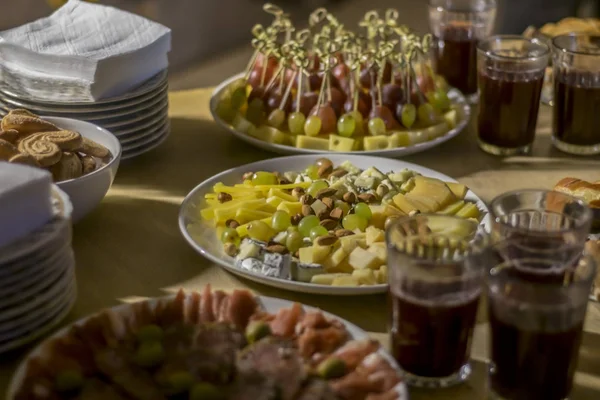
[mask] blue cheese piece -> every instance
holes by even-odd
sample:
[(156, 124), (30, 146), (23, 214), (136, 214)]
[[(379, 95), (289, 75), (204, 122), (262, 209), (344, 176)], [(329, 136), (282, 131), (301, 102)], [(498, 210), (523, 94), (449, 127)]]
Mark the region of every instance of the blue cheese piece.
[(265, 276), (283, 279), (290, 279), (290, 266), (291, 260), (289, 255), (284, 255), (276, 253), (265, 253), (263, 259), (263, 264), (261, 272)]
[(236, 261), (236, 263), (237, 267), (243, 270), (245, 270), (249, 272), (260, 274), (263, 266), (263, 264), (261, 260), (254, 258), (247, 258), (245, 259), (240, 259)]
[(292, 280), (301, 282), (305, 282), (310, 283), (313, 276), (326, 273), (325, 269), (322, 265), (318, 264), (312, 264), (302, 263), (295, 261), (291, 265), (291, 276)]
[(8, 245), (18, 239), (26, 236), (49, 222), (54, 216), (51, 198), (52, 175), (44, 170), (23, 165), (0, 162), (0, 248)]

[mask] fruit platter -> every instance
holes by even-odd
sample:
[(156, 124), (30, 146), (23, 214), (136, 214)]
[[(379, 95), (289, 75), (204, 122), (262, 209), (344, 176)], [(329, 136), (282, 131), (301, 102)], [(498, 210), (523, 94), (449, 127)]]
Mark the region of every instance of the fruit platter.
[(257, 25), (252, 29), (254, 53), (245, 71), (227, 80), (217, 87), (211, 99), (210, 108), (215, 121), (239, 138), (257, 147), (282, 154), (334, 152), (368, 154), (395, 157), (423, 151), (448, 140), (460, 133), (468, 123), (471, 111), (462, 92), (448, 86), (444, 79), (433, 72), (428, 56), (431, 40), (430, 35), (419, 37), (397, 22), (398, 12), (389, 9), (384, 16), (375, 11), (366, 12), (357, 32), (348, 29), (322, 7), (311, 14), (308, 29), (296, 30), (286, 13), (268, 3), (264, 9), (275, 17), (271, 26)]
[(83, 398), (122, 399), (160, 399), (171, 398), (197, 400), (325, 399), (408, 400), (408, 394), (395, 362), (378, 343), (357, 327), (333, 315), (289, 301), (255, 296), (243, 289), (228, 293), (207, 287), (201, 292), (179, 293), (175, 296), (122, 305), (83, 319), (55, 334), (33, 350), (20, 365), (10, 386), (8, 398), (17, 400), (34, 398), (63, 399)]
[[(327, 158), (314, 156), (291, 156), (266, 160), (225, 171), (203, 182), (190, 192), (181, 205), (179, 220), (180, 230), (190, 245), (207, 258), (235, 274), (260, 283), (300, 292), (340, 295), (381, 293), (387, 290), (387, 253), (384, 229), (398, 218), (419, 213), (453, 215), (487, 224), (487, 210), (483, 202), (465, 186), (438, 172), (406, 162), (367, 156), (329, 154)], [(435, 223), (435, 218), (430, 218), (429, 228), (433, 231), (463, 237), (474, 233), (470, 223), (449, 226)]]

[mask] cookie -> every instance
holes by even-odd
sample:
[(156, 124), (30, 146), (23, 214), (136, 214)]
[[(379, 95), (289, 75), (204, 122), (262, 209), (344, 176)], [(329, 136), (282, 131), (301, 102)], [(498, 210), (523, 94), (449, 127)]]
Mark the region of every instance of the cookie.
[(56, 131), (61, 130), (53, 124), (42, 119), (24, 110), (11, 110), (2, 120), (0, 126), (2, 130), (9, 130), (13, 129), (19, 132), (20, 135), (28, 135), (40, 132)]
[(0, 130), (0, 140), (4, 140), (13, 144), (17, 144), (17, 142), (20, 137), (20, 135), (18, 131), (14, 130)]
[(88, 138), (84, 137), (82, 139), (82, 145), (77, 151), (81, 153), (95, 157), (102, 158), (106, 157), (111, 153), (108, 149), (102, 145)]
[(66, 130), (58, 130), (60, 131), (44, 132), (44, 139), (56, 144), (61, 150), (66, 151), (75, 151), (79, 149), (83, 144), (82, 136), (78, 132)]
[(97, 167), (95, 158), (91, 156), (87, 155), (80, 155), (80, 159), (82, 164), (83, 170), (83, 175), (85, 175), (92, 172), (96, 170)]
[(34, 157), (39, 164), (43, 167), (49, 167), (59, 162), (63, 153), (58, 145), (46, 139), (45, 133), (35, 133), (23, 139), (19, 142), (18, 148), (20, 152), (29, 154)]
[(53, 176), (54, 182), (59, 182), (72, 179), (75, 179), (83, 175), (83, 166), (81, 161), (78, 155), (74, 153), (68, 152), (64, 152), (59, 162), (53, 165), (49, 169)]
[(35, 167), (41, 167), (34, 157), (28, 154), (24, 153), (19, 153), (8, 160), (9, 162), (27, 165)]
[(18, 148), (11, 143), (7, 141), (0, 139), (0, 160), (3, 161), (8, 161), (14, 156), (19, 154), (19, 152)]

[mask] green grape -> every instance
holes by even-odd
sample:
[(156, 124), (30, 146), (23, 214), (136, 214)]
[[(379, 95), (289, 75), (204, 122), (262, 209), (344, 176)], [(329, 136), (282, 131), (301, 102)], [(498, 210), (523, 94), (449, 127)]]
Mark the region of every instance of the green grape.
[(305, 134), (309, 136), (318, 136), (321, 130), (322, 122), (320, 117), (316, 116), (312, 115), (314, 116), (309, 116), (306, 120), (304, 127)]
[(342, 200), (336, 200), (335, 203), (335, 207), (342, 209), (343, 213), (343, 215), (347, 215), (350, 210), (350, 207), (348, 203)]
[(300, 135), (304, 134), (304, 126), (306, 121), (306, 117), (300, 112), (292, 112), (288, 118), (288, 127), (290, 132), (295, 135)]
[(272, 111), (268, 117), (267, 122), (270, 126), (277, 128), (278, 128), (285, 122), (285, 118), (286, 116), (284, 111), (279, 109), (276, 109)]
[(379, 135), (383, 135), (387, 132), (386, 131), (385, 123), (382, 118), (376, 117), (369, 119), (368, 125), (369, 133), (374, 136)]
[(163, 345), (157, 341), (145, 341), (140, 344), (135, 354), (135, 362), (140, 366), (145, 368), (149, 368), (154, 367), (162, 363), (165, 357), (165, 353)]
[(364, 119), (361, 113), (357, 110), (358, 111), (351, 111), (351, 112), (347, 114), (350, 115), (354, 118), (355, 122), (355, 128), (354, 135), (360, 135), (364, 134)]
[(446, 110), (450, 107), (450, 101), (446, 93), (440, 90), (435, 90), (437, 91), (429, 92), (427, 95), (428, 100), (436, 110), (442, 112)]
[(349, 114), (343, 114), (339, 119), (337, 124), (338, 134), (344, 137), (351, 137), (355, 133), (356, 127), (356, 122), (353, 115)]
[(261, 126), (265, 117), (265, 107), (263, 101), (259, 98), (254, 98), (249, 104), (246, 113), (246, 118), (252, 123), (257, 126)]
[(436, 119), (435, 111), (433, 106), (429, 103), (422, 103), (418, 108), (418, 119), (425, 124), (430, 125), (434, 123), (435, 123)]
[(354, 213), (364, 218), (368, 221), (372, 218), (372, 212), (368, 204), (364, 203), (359, 203), (354, 206)]
[(190, 391), (189, 396), (189, 400), (223, 400), (226, 398), (224, 393), (220, 389), (213, 385), (207, 382), (203, 382), (194, 384)]
[[(142, 342), (147, 341), (158, 341), (162, 340), (164, 333), (162, 328), (153, 324), (149, 324), (151, 325), (146, 325), (140, 328), (136, 334), (138, 341)], [(236, 233), (237, 235), (237, 230)]]
[(440, 90), (445, 92), (447, 91), (449, 87), (447, 82), (444, 77), (440, 75), (436, 75), (434, 78), (434, 86)]
[(291, 219), (290, 215), (286, 212), (281, 210), (278, 210), (273, 214), (272, 219), (272, 228), (279, 232), (286, 230), (291, 224)]
[(316, 197), (316, 194), (321, 190), (329, 187), (328, 183), (324, 180), (316, 180), (308, 187), (307, 192), (309, 194), (314, 197)]
[(229, 227), (224, 229), (221, 235), (221, 239), (222, 243), (232, 243), (238, 245), (240, 241), (240, 238), (238, 233), (236, 229), (230, 228)]
[(310, 215), (305, 217), (299, 222), (298, 227), (299, 233), (304, 237), (309, 237), (310, 235), (311, 229), (317, 226), (319, 226), (320, 221), (318, 217), (314, 215)]
[(307, 175), (313, 180), (318, 178), (318, 173), (319, 167), (318, 167), (315, 165), (311, 165), (306, 168), (305, 173)]
[(401, 116), (401, 122), (403, 126), (407, 128), (407, 129), (412, 127), (416, 120), (416, 107), (412, 104), (408, 103), (410, 104), (406, 104), (402, 107)]
[(223, 98), (225, 99), (221, 99), (217, 105), (216, 112), (219, 117), (227, 122), (231, 122), (235, 117), (236, 111), (232, 106), (231, 99), (227, 98)]
[(367, 227), (368, 223), (367, 219), (360, 215), (354, 214), (349, 214), (344, 217), (342, 221), (342, 225), (344, 229), (353, 230), (358, 229), (363, 232)]
[(247, 230), (250, 238), (261, 241), (266, 242), (270, 240), (273, 235), (273, 230), (264, 222), (260, 220), (256, 220), (249, 223)]
[(188, 391), (194, 383), (194, 378), (189, 372), (185, 371), (177, 371), (169, 374), (164, 383), (166, 391), (170, 396), (174, 395), (181, 394)]
[(252, 185), (276, 185), (280, 182), (279, 181), (276, 175), (270, 172), (269, 172), (260, 171), (253, 174), (251, 180)]
[(324, 227), (320, 225), (317, 225), (311, 229), (309, 235), (311, 240), (313, 240), (313, 241), (317, 238), (328, 234), (328, 230)]
[(70, 393), (78, 391), (82, 388), (84, 381), (84, 377), (80, 370), (74, 369), (68, 369), (59, 372), (55, 378), (55, 389), (60, 393)]
[(231, 106), (235, 111), (239, 110), (246, 101), (247, 100), (246, 93), (246, 86), (244, 85), (237, 88), (232, 92), (231, 97)]
[(303, 238), (299, 231), (293, 231), (288, 233), (286, 240), (285, 245), (290, 252), (293, 253), (295, 252), (303, 246)]

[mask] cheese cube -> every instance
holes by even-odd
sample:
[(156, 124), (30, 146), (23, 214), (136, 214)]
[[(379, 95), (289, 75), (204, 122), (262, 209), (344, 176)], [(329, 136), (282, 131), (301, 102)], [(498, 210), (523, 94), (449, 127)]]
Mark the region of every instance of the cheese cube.
[(332, 286), (359, 286), (360, 284), (358, 280), (354, 276), (350, 275), (347, 275), (343, 276), (339, 276), (333, 279)]
[(366, 229), (366, 245), (369, 246), (376, 242), (383, 242), (385, 239), (385, 234), (383, 230), (377, 228), (372, 226), (368, 226)]
[(359, 270), (354, 270), (352, 274), (352, 276), (356, 278), (362, 286), (363, 285), (373, 285), (377, 283), (376, 275), (375, 274), (373, 270), (369, 269), (361, 269)]
[(382, 261), (373, 253), (361, 248), (362, 247), (356, 247), (350, 254), (348, 257), (348, 263), (355, 269), (377, 269), (382, 265)]
[(387, 261), (387, 253), (386, 244), (383, 242), (376, 242), (378, 243), (374, 243), (366, 250), (376, 255), (378, 259), (382, 261), (382, 263), (388, 262)]
[(330, 270), (336, 268), (348, 255), (349, 254), (344, 251), (344, 249), (340, 247), (336, 250), (328, 257), (323, 261), (323, 266), (326, 270)]
[(299, 248), (299, 258), (301, 263), (312, 264), (318, 264), (325, 260), (325, 259), (330, 253), (333, 247), (329, 246), (308, 246), (310, 247)]

